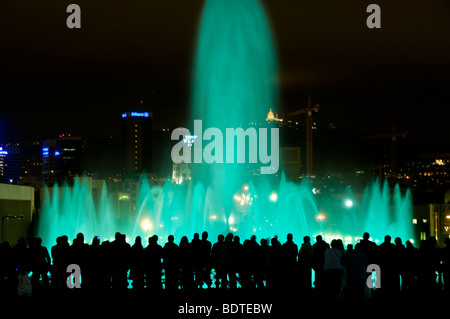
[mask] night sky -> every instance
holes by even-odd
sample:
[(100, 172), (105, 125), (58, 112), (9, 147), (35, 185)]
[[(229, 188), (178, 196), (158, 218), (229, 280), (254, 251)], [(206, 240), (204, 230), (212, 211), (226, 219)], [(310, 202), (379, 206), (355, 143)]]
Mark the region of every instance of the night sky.
[[(183, 126), (189, 109), (190, 76), (197, 29), (204, 0), (88, 0), (61, 1), (47, 0), (1, 0), (0, 6), (0, 142), (46, 139), (67, 132), (82, 136), (100, 136), (118, 135), (120, 128), (120, 114), (137, 106), (140, 100), (153, 112), (155, 128)], [(337, 127), (369, 134), (388, 132), (395, 120), (398, 130), (407, 130), (409, 138), (450, 142), (450, 103), (448, 97), (450, 84), (450, 4), (447, 0), (413, 1), (334, 1), (263, 0), (273, 32), (280, 68), (279, 81), (281, 96), (279, 105), (273, 108), (281, 115), (306, 105), (308, 92), (312, 94), (313, 102), (322, 105), (316, 118), (320, 129), (332, 121)], [(366, 8), (371, 2), (381, 6), (381, 29), (368, 29), (366, 25)], [(68, 29), (66, 8), (71, 2), (81, 6), (81, 29)]]

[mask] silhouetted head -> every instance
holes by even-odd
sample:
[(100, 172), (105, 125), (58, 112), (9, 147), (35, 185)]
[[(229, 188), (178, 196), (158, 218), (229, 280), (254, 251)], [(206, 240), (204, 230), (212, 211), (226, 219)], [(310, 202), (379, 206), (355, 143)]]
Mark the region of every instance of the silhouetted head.
[(227, 240), (225, 241), (232, 241), (234, 235), (232, 233), (228, 233), (225, 239)]
[(218, 242), (223, 242), (224, 241), (224, 237), (221, 233), (219, 236), (218, 234)]
[(234, 236), (233, 241), (236, 243), (240, 243), (240, 237), (238, 236)]
[(309, 236), (304, 236), (303, 239), (304, 243), (310, 243), (310, 239), (311, 240)]
[(394, 241), (397, 246), (402, 246), (402, 241), (400, 237), (396, 237)]
[(121, 233), (120, 232), (116, 232), (115, 235), (115, 240), (120, 240), (121, 236)]
[(293, 236), (290, 232), (288, 235), (287, 233), (287, 239), (288, 241), (292, 241), (293, 240)]
[(100, 241), (99, 237), (98, 236), (94, 236), (92, 240), (92, 245), (94, 246), (99, 245)]
[(173, 235), (169, 235), (168, 237), (168, 241), (171, 243), (175, 242), (174, 241), (174, 236)]
[(256, 243), (256, 235), (252, 235), (251, 237), (251, 241), (255, 241)]
[(264, 238), (263, 237), (260, 241), (261, 246), (267, 246), (267, 240)]
[(194, 233), (193, 238), (195, 240), (199, 240), (199, 234), (198, 233)]
[(370, 236), (371, 235), (367, 232), (366, 231), (363, 235), (363, 239), (365, 240), (369, 240)]
[(76, 237), (79, 243), (79, 244), (83, 244), (84, 242), (84, 237), (83, 233), (79, 232), (81, 233), (78, 233)]
[[(183, 236), (180, 241), (180, 245), (178, 246), (188, 246), (189, 243), (188, 240), (187, 236)], [(195, 234), (194, 237), (195, 239)]]
[(154, 244), (155, 243), (157, 243), (158, 239), (158, 237), (156, 234), (152, 236)]
[(391, 243), (391, 236), (387, 235), (384, 237), (384, 242), (387, 243)]
[(412, 241), (407, 240), (405, 243), (407, 248), (412, 248), (413, 246), (411, 242)]
[(37, 237), (35, 241), (35, 243), (37, 246), (41, 246), (42, 242), (42, 239), (39, 237)]
[(317, 235), (316, 238), (316, 242), (322, 242), (323, 240), (322, 236), (321, 235)]
[(202, 239), (207, 240), (208, 236), (208, 232), (206, 231), (205, 230), (202, 234)]
[(338, 244), (336, 239), (333, 239), (330, 244), (331, 248), (335, 248), (336, 249), (338, 248)]
[(141, 237), (139, 236), (138, 235), (135, 239), (135, 244), (141, 245), (142, 241), (141, 242)]

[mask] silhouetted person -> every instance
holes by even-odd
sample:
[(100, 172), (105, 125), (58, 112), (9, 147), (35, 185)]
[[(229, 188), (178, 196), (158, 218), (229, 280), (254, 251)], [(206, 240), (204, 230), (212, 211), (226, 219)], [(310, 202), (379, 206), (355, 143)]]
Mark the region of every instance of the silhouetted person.
[(324, 269), (325, 253), (325, 251), (329, 248), (329, 244), (324, 241), (323, 240), (321, 235), (317, 235), (319, 236), (316, 236), (316, 242), (313, 246), (313, 267), (315, 274), (315, 280), (314, 284), (315, 288), (319, 291), (322, 290), (322, 277)]
[[(194, 265), (196, 266), (198, 265), (198, 261), (194, 259), (198, 258), (193, 251), (192, 241), (190, 245), (187, 237), (183, 236), (180, 241), (179, 246), (179, 263), (181, 272), (180, 275), (181, 276), (180, 281), (181, 285), (184, 290), (188, 291), (192, 290), (194, 283)], [(197, 236), (194, 236), (194, 240), (196, 237), (196, 241), (193, 247), (199, 248), (196, 247), (199, 243), (198, 233)]]
[(418, 249), (414, 247), (410, 240), (406, 241), (406, 245), (404, 257), (404, 266), (402, 278), (402, 290), (408, 290), (413, 289), (416, 285), (416, 278), (418, 274)]
[(110, 244), (111, 248), (112, 260), (112, 288), (116, 290), (125, 290), (128, 286), (127, 278), (127, 274), (129, 267), (129, 251), (130, 247), (125, 240), (125, 236), (118, 232), (115, 235), (115, 240)]
[(201, 275), (201, 270), (202, 266), (201, 259), (201, 254), (202, 244), (198, 233), (194, 233), (193, 239), (189, 245), (190, 247), (189, 246), (190, 261), (192, 270), (192, 274), (195, 279), (195, 284), (197, 287), (202, 284)]
[(435, 238), (430, 237), (430, 238), (426, 240), (422, 240), (420, 245), (418, 254), (419, 264), (419, 284), (422, 290), (429, 291), (433, 291), (436, 287), (436, 271), (438, 270), (439, 260), (439, 252), (436, 243)]
[(102, 263), (104, 262), (101, 250), (100, 239), (97, 235), (93, 237), (91, 245), (88, 247), (84, 271), (83, 276), (88, 279), (83, 282), (83, 289), (89, 289), (93, 291), (97, 291), (102, 288), (103, 282), (103, 273), (108, 271), (102, 267)]
[(200, 254), (199, 258), (200, 268), (200, 280), (195, 283), (201, 287), (205, 283), (209, 289), (212, 283), (211, 280), (211, 253), (212, 245), (210, 241), (208, 241), (208, 234), (205, 230), (202, 234), (202, 239), (200, 243)]
[(450, 293), (450, 238), (446, 238), (445, 237), (444, 242), (446, 246), (440, 250), (440, 254), (442, 263), (442, 267), (441, 269), (443, 274), (444, 284), (444, 289), (447, 294)]
[(36, 238), (35, 242), (33, 247), (30, 247), (30, 253), (33, 275), (32, 273), (31, 280), (35, 286), (38, 281), (42, 276), (42, 285), (46, 288), (49, 284), (49, 280), (47, 274), (49, 270), (51, 260), (47, 248), (42, 246), (42, 238)]
[(282, 271), (283, 263), (283, 256), (282, 247), (275, 235), (271, 240), (271, 246), (269, 247), (268, 266), (266, 277), (266, 287), (273, 289), (279, 289), (281, 285), (281, 281), (283, 280), (283, 275)]
[(70, 249), (67, 236), (63, 235), (63, 236), (56, 238), (56, 245), (51, 248), (51, 255), (53, 264), (52, 281), (52, 285), (58, 288), (66, 287), (66, 281), (67, 277), (66, 272), (67, 267), (69, 264), (69, 249)]
[(144, 250), (145, 270), (146, 284), (146, 288), (154, 292), (159, 292), (162, 288), (161, 275), (162, 267), (161, 260), (163, 256), (163, 248), (157, 243), (158, 239), (158, 235), (154, 235), (148, 239), (148, 246)]
[(284, 280), (285, 278), (285, 284), (287, 288), (292, 287), (297, 284), (298, 279), (297, 274), (297, 263), (298, 247), (293, 241), (293, 237), (292, 233), (287, 235), (287, 240), (282, 246), (283, 259), (284, 263), (285, 273)]
[(69, 250), (69, 264), (77, 264), (80, 268), (80, 274), (83, 286), (88, 285), (89, 278), (85, 276), (86, 264), (88, 245), (84, 241), (84, 236), (82, 233), (78, 233), (71, 246)]
[(357, 242), (356, 246), (359, 246), (360, 251), (364, 252), (367, 256), (369, 258), (369, 262), (372, 263), (377, 263), (377, 253), (378, 247), (374, 242), (370, 241), (370, 235), (367, 231), (363, 234), (363, 238), (358, 244)]
[(12, 249), (14, 263), (18, 271), (29, 271), (31, 266), (30, 263), (30, 258), (28, 249), (24, 238), (19, 238), (16, 244)]
[(396, 267), (397, 258), (396, 257), (396, 250), (395, 245), (391, 243), (391, 237), (388, 235), (386, 235), (383, 243), (379, 247), (379, 263), (382, 273), (382, 293), (386, 296), (390, 297), (395, 293), (399, 291), (400, 285), (399, 280), (399, 276)]
[(233, 237), (234, 237), (232, 233), (228, 233), (225, 239), (224, 243), (223, 258), (224, 275), (221, 287), (226, 289), (229, 283), (230, 288), (236, 288), (236, 274), (234, 269), (233, 250)]
[[(262, 238), (260, 241), (260, 246), (255, 246), (256, 250), (255, 249), (256, 255), (255, 254), (256, 269), (257, 269), (255, 278), (254, 279), (254, 286), (261, 288), (267, 287), (267, 275), (270, 264), (270, 255), (271, 257), (270, 251), (271, 249), (268, 243), (268, 239)], [(265, 281), (266, 287), (264, 284)]]
[(326, 250), (324, 254), (324, 263), (323, 284), (328, 297), (335, 299), (339, 297), (341, 292), (344, 271), (342, 263), (343, 253), (343, 246), (339, 240), (334, 239), (331, 243), (331, 247)]
[(163, 249), (163, 266), (165, 270), (165, 280), (166, 288), (169, 292), (173, 292), (177, 290), (178, 286), (178, 278), (179, 260), (178, 256), (179, 252), (179, 247), (174, 242), (174, 238), (173, 234), (168, 236), (168, 241), (165, 245)]
[(133, 280), (132, 285), (134, 289), (140, 290), (144, 288), (144, 249), (142, 245), (142, 241), (140, 236), (136, 236), (135, 242), (131, 248), (130, 255), (130, 273), (129, 277)]
[(348, 288), (349, 294), (352, 299), (363, 299), (366, 294), (366, 282), (368, 275), (366, 271), (369, 264), (369, 260), (366, 254), (361, 250), (361, 246), (356, 245), (354, 251), (346, 257), (347, 276)]
[(232, 266), (232, 270), (237, 277), (241, 280), (241, 277), (244, 265), (244, 250), (243, 246), (240, 242), (240, 237), (238, 236), (234, 236), (233, 240), (232, 249), (232, 258), (233, 262)]
[(245, 242), (248, 243), (244, 247), (246, 257), (246, 261), (249, 279), (249, 283), (252, 288), (256, 286), (260, 288), (264, 287), (263, 281), (264, 279), (264, 264), (261, 246), (257, 243), (255, 235), (252, 235), (250, 240)]
[(394, 270), (396, 278), (395, 280), (398, 281), (398, 285), (396, 289), (397, 290), (399, 291), (401, 287), (400, 284), (400, 278), (404, 278), (405, 274), (406, 264), (405, 265), (406, 259), (406, 251), (405, 247), (402, 242), (401, 238), (397, 237), (396, 237), (394, 241), (395, 244), (394, 249)]
[(298, 280), (301, 291), (305, 292), (309, 291), (312, 287), (312, 274), (313, 256), (314, 252), (313, 247), (310, 242), (310, 237), (306, 235), (303, 239), (303, 243), (299, 251), (298, 258), (299, 275), (299, 280)]
[(222, 287), (221, 286), (226, 283), (224, 283), (224, 278), (226, 274), (224, 266), (224, 249), (225, 251), (224, 236), (222, 235), (218, 235), (218, 240), (212, 247), (211, 255), (213, 267), (215, 270), (216, 275), (215, 276), (215, 284), (216, 288)]

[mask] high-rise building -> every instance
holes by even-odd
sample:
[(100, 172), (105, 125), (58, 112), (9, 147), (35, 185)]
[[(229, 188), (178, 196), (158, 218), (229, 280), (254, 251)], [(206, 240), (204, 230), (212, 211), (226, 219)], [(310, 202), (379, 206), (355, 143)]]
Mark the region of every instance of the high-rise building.
[(15, 144), (6, 148), (7, 154), (3, 161), (4, 161), (3, 181), (7, 183), (11, 183), (18, 184), (21, 182), (21, 152), (19, 144)]
[(60, 184), (65, 180), (67, 180), (68, 184), (72, 184), (76, 176), (82, 174), (81, 160), (83, 145), (81, 137), (74, 137), (69, 134), (62, 134), (58, 138), (45, 140), (42, 145), (43, 167), (43, 173), (44, 183), (51, 185), (56, 182)]
[(8, 151), (2, 147), (0, 147), (0, 182), (3, 182), (4, 178), (5, 168), (6, 156), (8, 155)]
[(149, 173), (152, 168), (152, 114), (148, 112), (132, 111), (134, 112), (126, 112), (122, 114), (122, 143), (123, 165), (123, 173), (125, 178), (134, 178), (139, 176), (143, 172)]

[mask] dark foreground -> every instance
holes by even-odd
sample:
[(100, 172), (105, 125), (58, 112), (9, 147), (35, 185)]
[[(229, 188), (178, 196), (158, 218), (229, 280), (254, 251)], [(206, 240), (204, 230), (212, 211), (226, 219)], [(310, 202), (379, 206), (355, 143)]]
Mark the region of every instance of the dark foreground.
[(66, 289), (62, 291), (48, 289), (35, 294), (31, 297), (22, 297), (6, 298), (2, 300), (4, 310), (12, 311), (23, 316), (32, 317), (43, 316), (55, 317), (76, 316), (82, 318), (128, 317), (143, 316), (150, 318), (229, 318), (296, 318), (309, 317), (318, 318), (331, 317), (360, 318), (389, 315), (396, 317), (416, 316), (420, 313), (428, 315), (437, 315), (445, 313), (448, 301), (450, 301), (449, 295), (442, 291), (426, 292), (400, 292), (394, 296), (384, 296), (381, 290), (373, 295), (371, 299), (354, 300), (343, 298), (330, 300), (319, 296), (317, 292), (313, 290), (306, 294), (301, 295), (293, 291), (283, 291), (235, 289), (201, 289), (186, 293), (181, 290), (172, 294), (163, 293), (156, 295), (144, 292), (137, 293), (131, 289), (119, 293), (111, 291), (101, 292), (85, 292), (81, 289)]

